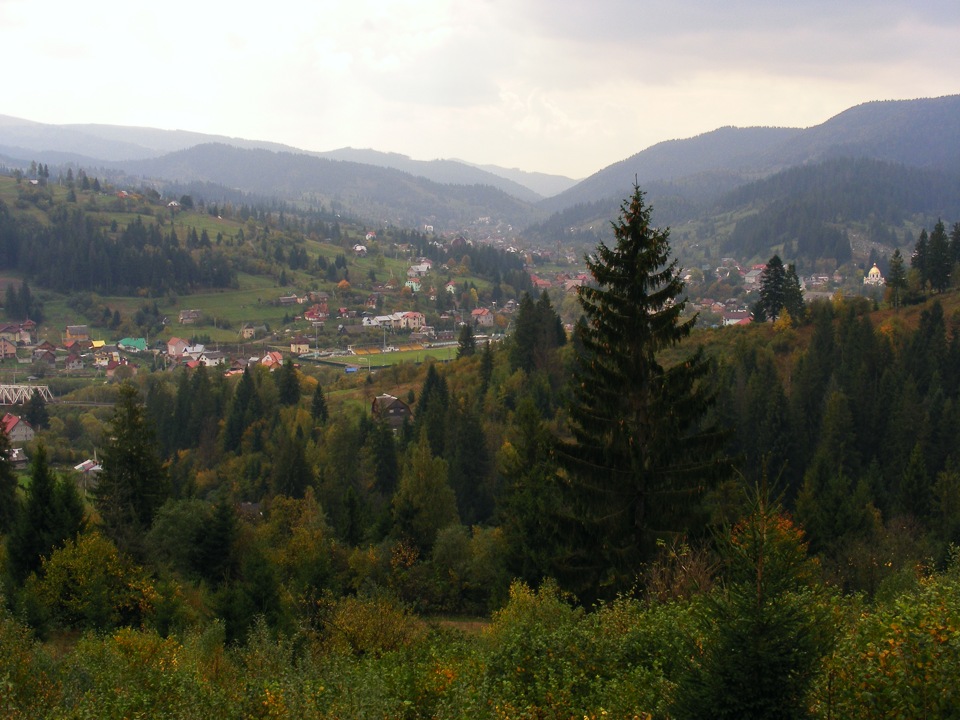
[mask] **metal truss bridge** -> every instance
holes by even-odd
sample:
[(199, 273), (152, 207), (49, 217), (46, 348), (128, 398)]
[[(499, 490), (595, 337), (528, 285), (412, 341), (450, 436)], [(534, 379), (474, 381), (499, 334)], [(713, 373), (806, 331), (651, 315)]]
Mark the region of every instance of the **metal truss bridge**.
[(50, 402), (54, 399), (52, 394), (48, 386), (42, 385), (0, 384), (0, 405), (14, 405), (23, 404), (29, 401), (35, 389), (45, 401)]

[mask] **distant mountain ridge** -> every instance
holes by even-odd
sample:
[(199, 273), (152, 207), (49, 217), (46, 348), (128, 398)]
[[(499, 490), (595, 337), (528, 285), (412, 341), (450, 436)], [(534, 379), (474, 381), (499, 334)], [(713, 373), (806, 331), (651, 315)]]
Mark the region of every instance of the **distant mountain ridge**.
[[(168, 151), (172, 147), (217, 137), (197, 133), (94, 125), (52, 126), (0, 116), (0, 157), (10, 164), (66, 158), (84, 167), (103, 168), (153, 182), (200, 182), (281, 199), (331, 203), (374, 222), (433, 224), (446, 230), (499, 222), (508, 234), (525, 228), (527, 242), (555, 244), (567, 237), (587, 245), (609, 229), (609, 222), (636, 179), (648, 194), (659, 225), (700, 224), (704, 242), (730, 243), (762, 254), (764, 238), (745, 224), (734, 235), (712, 237), (710, 227), (729, 228), (737, 216), (756, 215), (755, 225), (802, 249), (793, 241), (799, 230), (779, 226), (821, 201), (802, 183), (829, 184), (835, 200), (863, 205), (851, 186), (870, 182), (870, 172), (883, 177), (882, 194), (890, 208), (873, 207), (876, 217), (901, 218), (915, 226), (933, 212), (952, 213), (955, 206), (937, 188), (954, 188), (954, 178), (960, 177), (960, 94), (937, 98), (863, 103), (810, 128), (724, 127), (694, 137), (661, 142), (609, 166), (571, 186), (562, 187), (567, 179), (475, 165), (454, 160), (417, 161), (401, 154), (346, 148), (325, 153), (309, 153), (282, 145), (228, 138)], [(818, 215), (817, 222), (831, 243), (843, 224)], [(834, 203), (836, 218), (861, 218), (860, 208)], [(829, 165), (837, 160), (868, 160), (891, 165), (845, 167)], [(790, 169), (822, 166), (825, 172), (789, 173)], [(797, 205), (800, 194), (812, 199)], [(817, 247), (807, 245), (811, 258)], [(918, 197), (917, 186), (929, 197)]]
[(0, 154), (12, 159), (39, 160), (46, 162), (72, 162), (95, 167), (105, 162), (109, 163), (145, 160), (206, 144), (221, 144), (249, 150), (269, 150), (351, 162), (399, 170), (440, 183), (458, 185), (490, 185), (528, 203), (535, 203), (547, 195), (540, 190), (552, 187), (563, 189), (576, 183), (572, 179), (538, 173), (526, 173), (488, 166), (484, 167), (458, 160), (417, 161), (401, 154), (349, 148), (320, 152), (308, 151), (279, 143), (253, 140), (181, 130), (163, 130), (154, 128), (91, 124), (52, 125), (0, 115)]

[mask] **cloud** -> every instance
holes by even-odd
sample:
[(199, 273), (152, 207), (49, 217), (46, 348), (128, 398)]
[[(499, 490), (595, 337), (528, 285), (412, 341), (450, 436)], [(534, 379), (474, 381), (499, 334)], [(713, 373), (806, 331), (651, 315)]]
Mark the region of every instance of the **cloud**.
[(176, 128), (278, 141), (316, 150), (349, 145), (395, 151), (426, 159), (448, 156), (582, 176), (664, 139), (689, 136), (727, 124), (808, 126), (863, 101), (954, 94), (960, 74), (960, 2), (922, 0), (908, 7), (899, 0), (795, 0), (790, 4), (756, 0), (594, 0), (588, 4), (541, 0), (361, 0), (321, 3), (285, 0), (268, 6), (242, 1), (230, 5), (170, 0), (161, 7), (107, 0), (51, 6), (29, 0), (0, 0), (0, 40), (8, 57), (23, 58), (23, 68), (5, 78), (3, 112), (46, 122), (102, 122)]

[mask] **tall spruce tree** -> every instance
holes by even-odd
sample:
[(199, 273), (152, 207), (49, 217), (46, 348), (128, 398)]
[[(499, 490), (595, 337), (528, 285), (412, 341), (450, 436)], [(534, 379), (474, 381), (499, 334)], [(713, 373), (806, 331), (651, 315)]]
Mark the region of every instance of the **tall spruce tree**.
[(896, 247), (890, 261), (888, 277), (886, 279), (886, 285), (890, 290), (890, 299), (895, 309), (897, 309), (901, 306), (903, 293), (907, 286), (907, 280), (903, 257), (900, 252), (899, 248)]
[(953, 262), (950, 254), (949, 239), (943, 221), (939, 219), (929, 237), (926, 264), (927, 278), (933, 289), (938, 292), (943, 292), (949, 285)]
[(27, 491), (23, 509), (18, 515), (7, 542), (8, 564), (12, 577), (19, 582), (41, 566), (42, 558), (49, 557), (52, 551), (63, 546), (66, 541), (72, 539), (83, 529), (84, 523), (83, 503), (75, 486), (72, 481), (58, 478), (48, 466), (46, 448), (41, 444), (37, 449), (32, 464), (30, 485)]
[(170, 494), (169, 480), (161, 459), (153, 428), (148, 422), (136, 387), (126, 383), (120, 387), (119, 396), (110, 422), (107, 443), (102, 450), (102, 467), (94, 497), (103, 530), (121, 550), (139, 556), (142, 550), (141, 542), (144, 534), (149, 528), (156, 512)]
[(4, 430), (0, 427), (0, 534), (7, 534), (13, 527), (19, 510), (19, 499), (17, 495), (18, 480), (10, 459), (11, 449), (8, 436)]
[(668, 366), (663, 364), (662, 352), (673, 348), (692, 331), (696, 317), (683, 318), (682, 284), (676, 259), (670, 260), (669, 230), (653, 228), (643, 192), (635, 185), (632, 197), (623, 203), (619, 219), (612, 225), (617, 244), (611, 248), (601, 242), (594, 254), (585, 259), (595, 282), (578, 289), (585, 322), (578, 324), (578, 352), (570, 409), (570, 436), (558, 449), (568, 480), (571, 544), (562, 565), (575, 590), (588, 594), (611, 594), (631, 587), (643, 558), (649, 558), (659, 537), (688, 530), (712, 474), (722, 467), (718, 454), (724, 435), (700, 424), (714, 399), (703, 382), (711, 367), (700, 348)]
[(787, 297), (787, 272), (779, 255), (774, 255), (768, 262), (760, 277), (760, 295), (759, 304), (762, 314), (762, 319), (776, 320), (784, 307)]

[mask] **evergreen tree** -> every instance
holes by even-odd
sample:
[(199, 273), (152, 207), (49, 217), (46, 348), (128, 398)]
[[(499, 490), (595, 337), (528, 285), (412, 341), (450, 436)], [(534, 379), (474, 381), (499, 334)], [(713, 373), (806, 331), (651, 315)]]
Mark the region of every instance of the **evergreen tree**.
[(950, 252), (949, 241), (944, 223), (939, 219), (929, 237), (928, 243), (926, 267), (927, 271), (927, 278), (935, 292), (942, 292), (947, 289), (953, 264)]
[(21, 581), (40, 567), (42, 558), (49, 557), (52, 551), (63, 546), (66, 541), (74, 538), (82, 530), (84, 521), (83, 505), (75, 486), (72, 482), (58, 478), (49, 468), (45, 446), (39, 445), (33, 459), (30, 485), (27, 491), (24, 506), (8, 539), (7, 554), (10, 571), (15, 580)]
[(33, 428), (40, 429), (49, 428), (49, 412), (46, 406), (46, 402), (35, 387), (30, 398), (24, 406), (24, 418)]
[(480, 386), (478, 392), (478, 398), (481, 400), (485, 396), (490, 384), (493, 375), (494, 363), (493, 351), (490, 341), (485, 343), (481, 356), (480, 367)]
[(953, 264), (960, 263), (960, 222), (956, 222), (952, 227), (950, 235), (950, 240), (949, 244), (951, 261)]
[(473, 329), (470, 323), (465, 323), (462, 327), (458, 339), (458, 343), (457, 358), (474, 355), (476, 351), (476, 340), (473, 333)]
[(148, 424), (137, 388), (130, 384), (123, 384), (120, 389), (113, 415), (108, 425), (107, 442), (102, 451), (102, 468), (94, 494), (95, 504), (100, 514), (103, 530), (121, 549), (136, 556), (140, 554), (143, 534), (148, 530), (156, 512), (169, 495), (169, 480), (161, 461), (152, 426)]
[(806, 308), (802, 289), (795, 265), (792, 263), (787, 266), (784, 281), (784, 302), (783, 306), (790, 316), (797, 323), (801, 323), (804, 319)]
[(272, 487), (273, 493), (297, 499), (302, 498), (307, 488), (313, 484), (314, 474), (306, 458), (306, 441), (299, 426), (296, 432), (292, 434), (281, 428), (281, 438), (273, 466), (272, 477)]
[(314, 421), (322, 425), (328, 420), (328, 410), (325, 398), (321, 384), (318, 382), (311, 401), (311, 414), (314, 419)]
[(569, 474), (570, 506), (580, 536), (569, 535), (572, 545), (566, 563), (569, 573), (585, 582), (590, 592), (624, 590), (632, 584), (640, 562), (652, 552), (656, 540), (665, 533), (685, 531), (713, 470), (720, 468), (717, 456), (723, 434), (699, 425), (713, 400), (703, 383), (711, 367), (700, 349), (669, 366), (661, 365), (661, 352), (673, 348), (692, 331), (696, 318), (683, 319), (682, 283), (676, 261), (670, 259), (669, 231), (651, 226), (651, 209), (644, 205), (642, 190), (635, 186), (632, 198), (622, 205), (620, 218), (612, 225), (617, 243), (612, 249), (601, 243), (586, 263), (596, 283), (579, 287), (579, 299), (587, 322), (579, 325), (582, 350), (577, 358), (570, 410), (571, 439), (561, 445), (561, 459)]
[(929, 274), (928, 263), (929, 259), (928, 236), (926, 229), (924, 227), (921, 231), (915, 244), (914, 251), (911, 260), (911, 267), (918, 271), (922, 284), (925, 285), (929, 279)]
[(298, 375), (292, 359), (288, 357), (276, 376), (280, 404), (286, 406), (290, 406), (298, 404), (300, 399), (300, 384)]
[(8, 534), (13, 527), (18, 514), (19, 506), (19, 499), (17, 495), (18, 480), (10, 459), (10, 448), (9, 438), (4, 430), (0, 427), (0, 534)]
[(778, 255), (774, 255), (768, 262), (760, 277), (759, 302), (764, 319), (776, 320), (785, 304), (787, 293), (787, 273), (782, 261)]
[(799, 720), (810, 717), (807, 696), (822, 659), (832, 646), (834, 629), (827, 606), (817, 593), (818, 566), (808, 556), (801, 532), (783, 512), (779, 504), (768, 499), (765, 488), (757, 491), (748, 516), (735, 525), (721, 541), (721, 553), (725, 563), (724, 586), (707, 598), (704, 607), (705, 640), (686, 677), (681, 678), (671, 716), (682, 720), (708, 718), (747, 720)]
[(559, 554), (559, 530), (557, 524), (563, 498), (560, 488), (552, 437), (531, 397), (524, 397), (519, 403), (506, 439), (498, 454), (498, 469), (504, 480), (504, 489), (497, 499), (497, 525), (502, 529), (508, 551), (507, 564), (512, 573), (533, 586), (538, 585), (552, 573), (553, 565)]
[(538, 332), (538, 320), (536, 306), (530, 294), (526, 292), (522, 295), (513, 319), (514, 329), (510, 344), (509, 357), (511, 370), (521, 369), (528, 373), (532, 372), (534, 365), (534, 350), (537, 342)]
[(899, 249), (900, 248), (896, 248), (890, 260), (889, 272), (885, 282), (890, 291), (890, 296), (893, 306), (897, 309), (901, 306), (903, 294), (907, 286), (906, 271), (904, 265), (904, 261)]
[(421, 430), (425, 430), (432, 454), (443, 458), (447, 425), (447, 411), (449, 399), (448, 387), (445, 379), (436, 369), (436, 364), (431, 364), (428, 369), (416, 408), (415, 420), (413, 429), (415, 438), (420, 435)]

